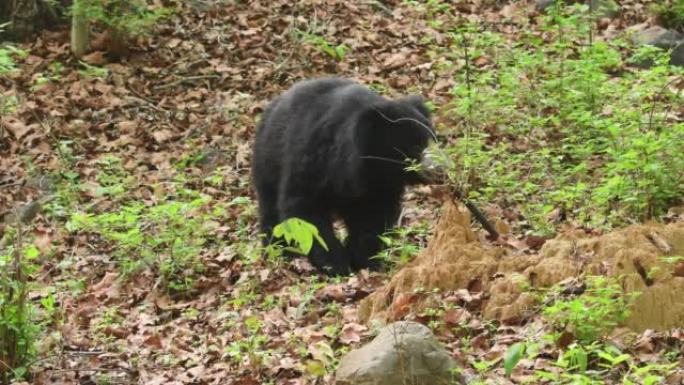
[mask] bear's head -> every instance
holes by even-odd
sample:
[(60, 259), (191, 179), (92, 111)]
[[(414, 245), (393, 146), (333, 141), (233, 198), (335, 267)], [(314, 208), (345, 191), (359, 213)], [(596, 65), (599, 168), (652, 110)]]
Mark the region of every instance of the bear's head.
[(428, 183), (434, 176), (428, 171), (435, 168), (431, 165), (426, 164), (427, 159), (424, 154), (426, 149), (431, 143), (436, 141), (436, 135), (432, 127), (430, 113), (421, 96), (409, 96), (396, 100), (386, 100), (369, 106), (364, 116), (364, 133), (359, 133), (365, 137), (362, 156), (365, 166), (373, 173), (369, 177), (377, 178), (387, 183), (395, 182), (404, 185), (409, 184)]

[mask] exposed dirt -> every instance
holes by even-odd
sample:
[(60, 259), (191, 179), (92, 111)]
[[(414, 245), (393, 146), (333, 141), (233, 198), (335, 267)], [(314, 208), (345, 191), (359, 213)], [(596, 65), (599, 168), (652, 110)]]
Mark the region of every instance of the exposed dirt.
[[(436, 228), (435, 236), (423, 253), (396, 274), (385, 287), (366, 298), (360, 305), (359, 317), (364, 323), (374, 318), (385, 321), (400, 317), (408, 311), (407, 304), (414, 311), (430, 302), (428, 297), (418, 295), (435, 290), (450, 291), (465, 289), (484, 292), (490, 297), (481, 304), (484, 317), (515, 325), (533, 313), (537, 300), (526, 288), (547, 288), (572, 278), (588, 275), (606, 275), (620, 277), (625, 293), (641, 292), (625, 325), (639, 332), (647, 329), (666, 330), (684, 324), (684, 297), (678, 294), (684, 292), (684, 261), (667, 262), (663, 257), (684, 255), (684, 223), (635, 225), (600, 236), (592, 236), (579, 229), (564, 233), (545, 243), (539, 252), (529, 255), (513, 252), (507, 247), (481, 244), (471, 229), (469, 215), (452, 203), (448, 203), (444, 214)], [(407, 301), (407, 295), (414, 298)]]

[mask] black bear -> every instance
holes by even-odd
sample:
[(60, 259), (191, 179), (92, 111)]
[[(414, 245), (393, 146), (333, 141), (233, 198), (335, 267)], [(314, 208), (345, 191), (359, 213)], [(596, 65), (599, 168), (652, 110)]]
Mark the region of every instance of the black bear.
[[(406, 185), (425, 182), (424, 174), (406, 167), (422, 159), (423, 152), (435, 136), (430, 120), (430, 114), (421, 97), (411, 96), (396, 100), (388, 100), (369, 89), (352, 81), (338, 78), (323, 78), (299, 82), (268, 105), (257, 128), (252, 164), (252, 176), (257, 195), (261, 230), (269, 237), (275, 225), (291, 217), (298, 217), (315, 225), (328, 247), (328, 251), (316, 243), (309, 254), (310, 262), (319, 269), (333, 275), (343, 275), (362, 268), (378, 268), (378, 261), (370, 258), (381, 249), (380, 235), (396, 224), (401, 208), (401, 199)], [(334, 236), (333, 223), (336, 215), (344, 221), (348, 234), (344, 245)]]

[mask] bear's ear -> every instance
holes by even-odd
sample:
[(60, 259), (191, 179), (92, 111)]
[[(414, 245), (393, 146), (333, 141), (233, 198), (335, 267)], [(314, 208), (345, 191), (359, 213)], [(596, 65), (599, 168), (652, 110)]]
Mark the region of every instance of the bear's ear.
[(425, 104), (425, 100), (422, 96), (418, 95), (412, 95), (401, 98), (397, 101), (399, 102), (413, 107), (427, 119), (430, 119), (431, 115), (430, 111)]

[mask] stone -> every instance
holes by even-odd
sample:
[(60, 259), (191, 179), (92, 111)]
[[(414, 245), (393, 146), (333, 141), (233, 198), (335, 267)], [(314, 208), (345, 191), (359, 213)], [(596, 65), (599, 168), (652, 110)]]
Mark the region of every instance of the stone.
[(654, 26), (635, 33), (632, 37), (633, 42), (638, 45), (651, 45), (663, 49), (669, 49), (673, 48), (684, 41), (684, 35), (676, 31), (669, 30), (659, 26)]
[(391, 324), (382, 329), (375, 339), (359, 349), (350, 352), (342, 358), (341, 362), (336, 374), (336, 385), (399, 385), (403, 384), (422, 385), (441, 385), (464, 384), (462, 377), (454, 372), (456, 364), (427, 327), (419, 323), (407, 321), (399, 321)]
[(684, 41), (677, 45), (674, 49), (671, 54), (670, 64), (678, 66), (684, 67)]

